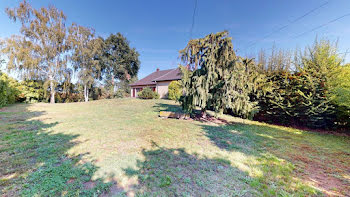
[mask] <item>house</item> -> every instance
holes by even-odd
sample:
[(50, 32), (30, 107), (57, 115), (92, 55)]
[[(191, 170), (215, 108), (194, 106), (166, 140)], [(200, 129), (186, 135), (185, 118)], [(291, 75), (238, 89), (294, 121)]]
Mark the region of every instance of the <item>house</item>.
[(171, 81), (179, 80), (183, 77), (179, 68), (175, 68), (175, 69), (164, 70), (160, 70), (158, 69), (154, 72), (140, 80), (132, 84), (130, 84), (131, 90), (131, 97), (137, 97), (138, 92), (142, 91), (143, 88), (148, 87), (159, 94), (160, 98), (167, 98), (168, 94), (168, 87)]

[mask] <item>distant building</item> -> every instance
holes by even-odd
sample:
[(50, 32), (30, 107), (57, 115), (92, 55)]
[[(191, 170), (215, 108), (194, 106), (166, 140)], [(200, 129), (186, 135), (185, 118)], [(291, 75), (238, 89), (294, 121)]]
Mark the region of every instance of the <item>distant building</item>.
[(181, 80), (182, 76), (181, 72), (179, 68), (175, 68), (177, 69), (161, 70), (157, 69), (156, 71), (147, 76), (132, 84), (130, 84), (131, 90), (131, 97), (137, 97), (138, 92), (142, 91), (143, 88), (148, 87), (159, 94), (160, 98), (167, 98), (168, 94), (168, 87), (171, 81)]

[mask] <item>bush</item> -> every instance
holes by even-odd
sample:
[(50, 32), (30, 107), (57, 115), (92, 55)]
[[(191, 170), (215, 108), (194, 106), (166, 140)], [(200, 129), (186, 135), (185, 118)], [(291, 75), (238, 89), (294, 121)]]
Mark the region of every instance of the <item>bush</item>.
[(114, 94), (114, 98), (125, 98), (130, 97), (130, 93), (128, 92), (124, 89), (118, 89)]
[(159, 99), (160, 97), (160, 95), (156, 92), (154, 92), (153, 100), (154, 99)]
[(181, 83), (178, 81), (172, 81), (169, 85), (168, 89), (169, 95), (168, 93), (168, 97), (170, 100), (174, 100), (178, 101), (182, 95), (182, 91), (183, 89)]
[(23, 81), (21, 82), (19, 87), (18, 88), (20, 91), (19, 100), (23, 102), (23, 101), (28, 103), (39, 102), (45, 100), (45, 96), (44, 83), (43, 81), (29, 80), (25, 81)]
[(19, 90), (17, 88), (19, 84), (18, 83), (16, 80), (10, 77), (5, 74), (0, 72), (0, 107), (6, 106), (6, 105), (15, 103), (19, 94)]
[(153, 91), (149, 88), (147, 88), (149, 87), (145, 88), (140, 92), (138, 94), (138, 98), (145, 99), (157, 99), (159, 98), (159, 94)]

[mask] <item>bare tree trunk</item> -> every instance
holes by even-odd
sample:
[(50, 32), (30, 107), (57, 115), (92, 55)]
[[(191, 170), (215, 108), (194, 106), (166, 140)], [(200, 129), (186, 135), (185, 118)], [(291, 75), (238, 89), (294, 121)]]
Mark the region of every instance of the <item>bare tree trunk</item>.
[(54, 83), (51, 79), (50, 84), (50, 102), (51, 104), (55, 103), (55, 90)]
[(84, 86), (84, 94), (85, 102), (88, 102), (88, 89), (86, 83)]
[(201, 109), (200, 117), (203, 118), (207, 118), (207, 116), (206, 109)]
[(113, 97), (116, 91), (116, 87), (115, 82), (114, 75), (113, 73), (111, 77), (111, 81), (113, 88)]
[(86, 95), (86, 102), (90, 101), (89, 100), (89, 88), (87, 86)]
[(220, 107), (219, 114), (219, 115), (223, 115), (224, 111), (224, 110), (223, 106), (221, 109)]

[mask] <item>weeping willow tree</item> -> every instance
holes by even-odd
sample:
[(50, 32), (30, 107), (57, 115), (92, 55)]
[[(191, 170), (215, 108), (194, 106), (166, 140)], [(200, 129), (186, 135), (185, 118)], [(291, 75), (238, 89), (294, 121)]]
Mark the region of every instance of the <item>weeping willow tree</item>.
[(210, 34), (203, 38), (191, 40), (185, 48), (179, 52), (182, 62), (188, 66), (182, 67), (183, 76), (182, 83), (183, 83), (185, 96), (182, 97), (181, 102), (185, 111), (191, 113), (195, 107), (200, 107), (202, 116), (206, 116), (206, 110), (210, 109), (222, 114), (225, 110), (229, 110), (236, 115), (246, 118), (251, 117), (258, 110), (257, 103), (251, 99), (252, 92), (257, 94), (265, 77), (257, 71), (257, 67), (253, 59), (237, 57), (233, 49), (232, 38), (228, 36), (228, 32), (226, 31), (214, 34)]

